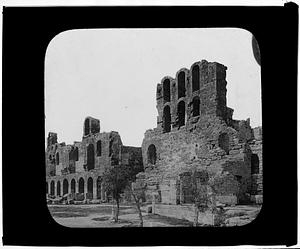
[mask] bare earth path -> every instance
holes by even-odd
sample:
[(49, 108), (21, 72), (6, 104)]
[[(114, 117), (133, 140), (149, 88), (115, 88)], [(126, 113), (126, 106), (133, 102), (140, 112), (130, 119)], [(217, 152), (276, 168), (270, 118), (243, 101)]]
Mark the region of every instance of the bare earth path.
[[(134, 205), (124, 205), (120, 206), (119, 221), (117, 224), (111, 220), (111, 214), (112, 206), (105, 204), (93, 204), (91, 205), (48, 205), (49, 211), (56, 222), (61, 225), (68, 227), (135, 227), (139, 226), (139, 220), (138, 213)], [(144, 211), (142, 211), (144, 227), (183, 227), (192, 226), (192, 223), (186, 220), (167, 217), (154, 214), (148, 214)], [(231, 221), (231, 225), (243, 225), (254, 219), (259, 211), (259, 207), (246, 206), (242, 207), (234, 207), (227, 211), (232, 216)]]

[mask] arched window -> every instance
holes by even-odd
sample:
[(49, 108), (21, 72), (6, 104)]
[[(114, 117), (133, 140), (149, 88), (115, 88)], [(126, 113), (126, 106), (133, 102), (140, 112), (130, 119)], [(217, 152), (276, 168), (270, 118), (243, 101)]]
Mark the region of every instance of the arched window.
[(200, 98), (197, 96), (193, 98), (192, 107), (192, 116), (195, 117), (200, 115)]
[(81, 178), (79, 180), (79, 193), (84, 193), (84, 180), (85, 179)]
[(75, 161), (78, 161), (79, 157), (79, 154), (78, 147), (75, 147), (74, 152), (74, 157)]
[(163, 83), (163, 96), (164, 102), (170, 102), (170, 81), (169, 79), (165, 79)]
[(199, 73), (199, 66), (197, 65), (195, 65), (192, 70), (192, 90), (193, 92), (199, 90), (200, 88), (200, 83), (199, 78), (200, 80)]
[(61, 185), (59, 180), (57, 183), (57, 189), (56, 193), (57, 191), (57, 196), (60, 196), (61, 194)]
[(75, 193), (76, 191), (76, 184), (75, 179), (72, 179), (71, 182), (71, 193)]
[(185, 125), (185, 103), (184, 101), (180, 101), (178, 104), (177, 110), (178, 126), (180, 127)]
[(97, 142), (97, 156), (101, 156), (102, 151), (100, 150), (102, 149), (101, 146), (101, 140), (100, 140), (98, 141)]
[(251, 174), (258, 174), (259, 172), (259, 158), (257, 154), (252, 154), (251, 157)]
[(63, 195), (64, 195), (68, 193), (68, 189), (69, 185), (67, 179), (64, 179), (63, 184)]
[(224, 133), (223, 133), (219, 136), (218, 141), (218, 143), (219, 147), (225, 151), (227, 155), (228, 153), (229, 155), (229, 138), (228, 134)]
[(56, 164), (59, 165), (59, 153), (57, 151), (56, 156)]
[(155, 145), (151, 144), (148, 148), (147, 155), (148, 159), (148, 163), (155, 165), (156, 163), (157, 156), (156, 153), (156, 149)]
[(90, 123), (89, 125), (90, 120), (88, 119), (86, 119), (84, 123), (84, 135), (88, 135), (90, 132)]
[(178, 98), (185, 97), (185, 90), (186, 92), (185, 85), (185, 72), (180, 72), (178, 75)]
[(164, 107), (163, 114), (163, 132), (165, 132), (166, 133), (171, 131), (171, 119), (170, 108), (168, 105)]
[(51, 181), (50, 186), (50, 194), (54, 196), (55, 194), (55, 185), (54, 181)]
[(95, 159), (94, 150), (94, 146), (93, 144), (89, 144), (87, 148), (87, 166), (88, 170), (91, 170), (95, 168)]
[(88, 193), (92, 196), (93, 192), (93, 181), (92, 177), (89, 177), (88, 180), (87, 185), (87, 189)]

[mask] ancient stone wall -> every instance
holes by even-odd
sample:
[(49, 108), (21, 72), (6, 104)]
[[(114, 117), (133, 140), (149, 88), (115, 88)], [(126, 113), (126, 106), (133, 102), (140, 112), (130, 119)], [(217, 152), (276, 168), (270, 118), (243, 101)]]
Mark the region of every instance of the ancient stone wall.
[[(123, 146), (121, 138), (117, 131), (105, 132), (100, 133), (100, 121), (91, 117), (87, 117), (84, 122), (83, 137), (81, 142), (76, 142), (72, 145), (67, 145), (64, 143), (57, 143), (57, 134), (50, 132), (48, 138), (46, 152), (46, 173), (48, 194), (51, 188), (55, 188), (55, 194), (62, 195), (66, 193), (85, 193), (88, 197), (105, 199), (103, 193), (101, 195), (101, 177), (106, 167), (120, 164), (132, 167), (138, 171), (143, 170), (142, 161), (142, 152), (140, 147)], [(63, 184), (66, 185), (63, 191)]]
[[(226, 105), (226, 67), (216, 62), (210, 63), (204, 60), (197, 62), (192, 65), (190, 70), (184, 68), (179, 70), (176, 74), (175, 80), (169, 76), (165, 76), (157, 86), (156, 97), (158, 113), (157, 121), (158, 129), (166, 131), (176, 129), (183, 125), (181, 122), (181, 106), (184, 110), (182, 113), (184, 122), (197, 122), (197, 118), (199, 114), (204, 115), (216, 115), (226, 119), (228, 111)], [(170, 118), (170, 121), (165, 120)]]
[(233, 109), (226, 107), (226, 67), (218, 63), (210, 63), (203, 60), (193, 64), (190, 70), (182, 69), (177, 72), (175, 79), (168, 76), (163, 78), (161, 83), (157, 85), (156, 97), (158, 114), (157, 121), (157, 128), (146, 131), (142, 146), (143, 161), (145, 172), (138, 175), (137, 182), (144, 182), (147, 202), (154, 200), (158, 202), (173, 204), (184, 203), (188, 196), (182, 197), (183, 193), (189, 187), (183, 188), (184, 180), (179, 177), (186, 172), (199, 171), (206, 171), (211, 179), (216, 178), (214, 184), (215, 196), (224, 202), (241, 202), (246, 201), (251, 190), (251, 158), (252, 152), (248, 142), (252, 141), (254, 137), (253, 131), (250, 125), (250, 120), (232, 120)]
[(262, 141), (262, 127), (257, 127), (253, 129), (254, 136), (254, 140), (250, 142), (250, 146), (252, 151), (251, 160), (252, 158), (251, 173), (252, 180), (251, 193), (254, 202), (262, 202), (263, 188), (263, 168)]

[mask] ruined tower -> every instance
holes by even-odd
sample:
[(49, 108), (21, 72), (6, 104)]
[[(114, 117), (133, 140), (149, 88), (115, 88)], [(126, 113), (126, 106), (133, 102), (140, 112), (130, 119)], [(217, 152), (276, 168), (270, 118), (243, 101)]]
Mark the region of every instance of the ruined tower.
[(202, 184), (214, 185), (215, 193), (218, 200), (224, 203), (235, 204), (246, 200), (251, 191), (251, 157), (252, 151), (248, 143), (254, 139), (252, 128), (250, 126), (250, 120), (232, 120), (233, 109), (227, 107), (226, 94), (226, 66), (215, 62), (202, 61), (193, 63), (190, 69), (183, 68), (177, 72), (175, 78), (168, 76), (162, 78), (156, 89), (156, 105), (158, 112), (157, 127), (151, 130), (147, 130), (142, 144), (143, 162), (145, 171), (137, 176), (137, 181), (145, 187), (145, 193), (147, 201), (155, 201), (159, 203), (172, 204), (187, 203), (191, 202), (190, 184), (192, 171), (196, 171), (203, 175), (207, 176)]

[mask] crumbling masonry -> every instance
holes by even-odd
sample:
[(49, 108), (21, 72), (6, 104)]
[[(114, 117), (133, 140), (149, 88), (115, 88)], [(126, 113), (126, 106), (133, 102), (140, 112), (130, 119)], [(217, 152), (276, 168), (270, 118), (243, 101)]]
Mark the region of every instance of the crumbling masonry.
[[(244, 120), (232, 120), (233, 110), (226, 105), (226, 66), (215, 62), (211, 63), (204, 60), (193, 64), (190, 70), (184, 68), (177, 71), (175, 79), (167, 76), (162, 79), (160, 84), (157, 84), (156, 97), (158, 114), (157, 121), (157, 128), (146, 131), (142, 146), (144, 172), (137, 174), (136, 186), (145, 188), (146, 201), (166, 204), (174, 204), (193, 203), (193, 198), (191, 191), (191, 172), (199, 172), (201, 184), (212, 184), (218, 201), (228, 205), (253, 201), (262, 203), (262, 131), (261, 127), (253, 129), (250, 126), (250, 119)], [(214, 178), (218, 179), (213, 184), (209, 180)]]
[(105, 168), (120, 163), (128, 166), (139, 165), (144, 169), (137, 176), (135, 187), (143, 189), (146, 202), (154, 202), (164, 204), (178, 204), (193, 203), (193, 197), (191, 191), (191, 172), (198, 172), (200, 177), (200, 183), (204, 185), (212, 184), (217, 200), (222, 203), (232, 205), (250, 201), (262, 204), (262, 127), (251, 129), (250, 120), (232, 120), (233, 110), (226, 105), (226, 67), (216, 62), (211, 63), (203, 60), (193, 64), (190, 70), (184, 68), (177, 71), (175, 79), (166, 75), (157, 86), (156, 97), (158, 114), (157, 121), (157, 127), (151, 130), (147, 130), (141, 148), (123, 146), (118, 132), (100, 133), (100, 124), (99, 120), (89, 117), (85, 119), (82, 142), (74, 142), (73, 146), (57, 142), (57, 135), (49, 132), (46, 154), (47, 193), (52, 195), (61, 196), (66, 194), (83, 195), (85, 200), (98, 200), (107, 201), (107, 197), (101, 187), (101, 177)]
[(93, 202), (107, 201), (107, 196), (103, 189), (102, 176), (106, 167), (118, 164), (125, 166), (140, 166), (142, 171), (142, 153), (140, 147), (131, 147), (123, 145), (119, 133), (114, 131), (108, 133), (104, 132), (100, 133), (100, 120), (88, 116), (84, 121), (82, 142), (74, 142), (73, 146), (57, 142), (57, 134), (51, 132), (48, 134), (46, 154), (46, 192), (52, 196), (63, 196), (67, 194), (71, 195), (73, 199), (80, 201), (95, 201)]

